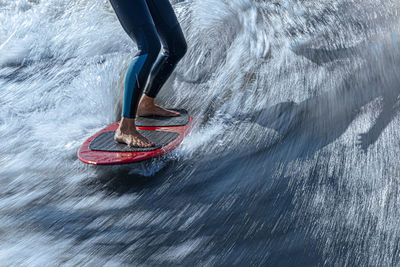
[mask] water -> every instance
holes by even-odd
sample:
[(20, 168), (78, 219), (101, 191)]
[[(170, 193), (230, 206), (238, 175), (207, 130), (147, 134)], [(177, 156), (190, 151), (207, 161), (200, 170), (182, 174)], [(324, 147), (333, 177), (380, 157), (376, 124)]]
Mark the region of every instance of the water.
[(79, 145), (96, 131), (117, 120), (120, 112), (124, 73), (137, 48), (120, 27), (107, 1), (87, 0), (2, 0), (0, 5), (0, 137), (0, 251), (0, 266), (68, 266), (129, 265), (264, 266), (357, 265), (390, 266), (399, 264), (400, 219), (399, 152), (398, 109), (400, 52), (399, 5), (396, 1), (309, 1), (214, 0), (172, 1), (189, 43), (188, 53), (160, 95), (159, 102), (167, 106), (176, 106), (189, 109), (196, 119), (196, 127), (176, 152), (152, 162), (130, 166), (98, 168), (81, 163), (76, 156)]

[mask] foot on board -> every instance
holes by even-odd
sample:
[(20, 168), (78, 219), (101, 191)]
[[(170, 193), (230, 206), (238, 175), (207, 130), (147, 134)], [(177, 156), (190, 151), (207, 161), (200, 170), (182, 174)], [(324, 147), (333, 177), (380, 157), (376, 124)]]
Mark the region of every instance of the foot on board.
[(154, 143), (150, 141), (139, 133), (136, 129), (134, 130), (122, 131), (119, 127), (115, 133), (114, 140), (120, 143), (126, 144), (130, 146), (135, 147), (145, 148), (154, 147), (155, 145)]
[(144, 95), (141, 100), (139, 104), (137, 112), (137, 116), (144, 116), (142, 117), (149, 116), (156, 116), (169, 117), (173, 117), (180, 116), (180, 113), (176, 111), (166, 109), (159, 106), (154, 103), (154, 99)]

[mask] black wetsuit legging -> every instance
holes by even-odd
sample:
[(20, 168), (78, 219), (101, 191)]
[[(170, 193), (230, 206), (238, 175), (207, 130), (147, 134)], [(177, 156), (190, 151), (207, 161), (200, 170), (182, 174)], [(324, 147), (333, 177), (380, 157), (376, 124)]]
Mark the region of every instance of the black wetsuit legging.
[[(176, 65), (186, 52), (187, 46), (183, 33), (169, 0), (110, 0), (120, 22), (124, 29), (137, 44), (139, 50), (132, 61), (126, 75), (122, 116), (128, 118), (135, 118), (139, 101), (145, 87), (146, 87), (145, 94), (150, 97), (154, 98), (173, 71)], [(163, 52), (159, 55), (162, 43)]]

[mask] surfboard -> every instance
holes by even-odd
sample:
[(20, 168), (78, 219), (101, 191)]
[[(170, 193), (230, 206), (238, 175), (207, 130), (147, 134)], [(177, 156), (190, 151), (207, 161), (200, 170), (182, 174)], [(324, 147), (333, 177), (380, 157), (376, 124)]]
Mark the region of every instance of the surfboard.
[(193, 119), (186, 110), (180, 109), (172, 109), (178, 111), (182, 114), (177, 117), (162, 117), (158, 116), (144, 117), (136, 117), (136, 126), (140, 133), (153, 142), (156, 146), (149, 148), (144, 148), (132, 147), (119, 143), (114, 140), (114, 134), (119, 126), (119, 122), (114, 123), (101, 130), (86, 140), (80, 148), (78, 152), (78, 158), (85, 163), (95, 165), (115, 165), (139, 162), (147, 160), (169, 153), (180, 145), (184, 138), (190, 131), (193, 123)]

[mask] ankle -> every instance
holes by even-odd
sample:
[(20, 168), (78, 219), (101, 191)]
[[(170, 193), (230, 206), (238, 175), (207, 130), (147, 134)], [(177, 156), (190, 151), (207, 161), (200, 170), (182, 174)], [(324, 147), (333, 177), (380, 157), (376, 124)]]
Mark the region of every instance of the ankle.
[(136, 131), (135, 119), (134, 121), (134, 119), (122, 117), (120, 121), (118, 130), (122, 132), (129, 132)]
[(154, 98), (152, 98), (144, 94), (143, 93), (142, 99), (141, 97), (140, 104), (138, 105), (143, 106), (153, 106), (155, 105)]

